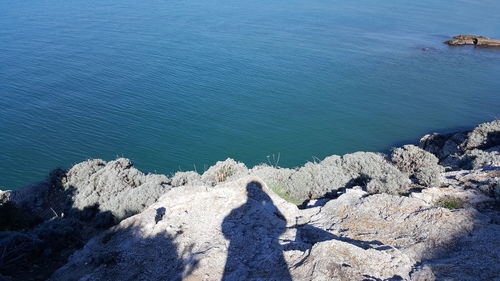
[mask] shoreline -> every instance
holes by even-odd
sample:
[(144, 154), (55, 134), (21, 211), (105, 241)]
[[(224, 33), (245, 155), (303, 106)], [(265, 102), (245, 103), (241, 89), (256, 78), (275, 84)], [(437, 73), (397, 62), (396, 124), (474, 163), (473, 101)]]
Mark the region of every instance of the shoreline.
[[(116, 158), (104, 158), (110, 160), (105, 160), (101, 158), (88, 158), (80, 161), (72, 162), (75, 163), (69, 166), (60, 165), (41, 173), (45, 175), (36, 180), (17, 187), (11, 187), (7, 185), (4, 186), (0, 185), (0, 191), (19, 190), (31, 185), (41, 183), (47, 181), (47, 175), (49, 175), (51, 171), (59, 169), (68, 170), (80, 163), (94, 159), (100, 159), (107, 162), (120, 158), (125, 158), (130, 159), (139, 170), (149, 174), (162, 174), (168, 177), (172, 177), (175, 173), (180, 172), (194, 171), (193, 167), (197, 167), (198, 173), (203, 173), (209, 168), (222, 160), (217, 160), (210, 165), (206, 164), (197, 166), (196, 164), (188, 165), (176, 169), (163, 171), (158, 173), (156, 168), (146, 169), (141, 168), (141, 164), (127, 157), (120, 157), (116, 156)], [(407, 144), (418, 145), (419, 138), (422, 136), (417, 134), (415, 138), (408, 138), (408, 139), (395, 142), (390, 142), (389, 144), (385, 145), (383, 149), (372, 151), (374, 153), (389, 154), (393, 148), (402, 146)], [(432, 132), (439, 132), (443, 134), (458, 132), (469, 131), (473, 129), (474, 125), (469, 126), (457, 126), (449, 128), (449, 127), (438, 129), (425, 130), (429, 134)], [(309, 160), (305, 159), (300, 160), (298, 165), (285, 165), (281, 168), (296, 169), (302, 167), (313, 159), (314, 160), (319, 158), (314, 155), (309, 157)], [(264, 155), (261, 162), (255, 161), (250, 161), (257, 164), (248, 165), (246, 161), (237, 160), (237, 157), (228, 157), (248, 167), (251, 166), (257, 166), (267, 164), (265, 157)], [(327, 155), (322, 159), (335, 155), (343, 156), (347, 154), (351, 154), (359, 152), (369, 152), (366, 150), (360, 150), (351, 151), (351, 152), (335, 154), (325, 153)]]
[[(300, 247), (330, 247), (333, 237), (343, 237), (335, 247), (348, 247), (350, 251), (369, 251), (374, 247), (369, 241), (393, 241), (382, 243), (396, 247), (400, 241), (388, 234), (398, 230), (398, 217), (405, 217), (421, 228), (399, 234), (409, 240), (404, 256), (410, 260), (395, 264), (389, 272), (397, 272), (409, 280), (418, 274), (442, 276), (449, 274), (432, 265), (432, 258), (415, 248), (422, 243), (410, 237), (422, 235), (436, 225), (452, 223), (442, 229), (448, 229), (450, 237), (443, 237), (441, 232), (434, 233), (429, 243), (418, 246), (430, 250), (433, 242), (444, 246), (450, 239), (472, 231), (480, 231), (472, 241), (460, 242), (467, 249), (485, 241), (486, 237), (497, 237), (497, 230), (492, 223), (500, 217), (498, 206), (500, 199), (500, 120), (480, 124), (470, 131), (440, 134), (436, 133), (423, 136), (418, 145), (406, 145), (394, 148), (390, 154), (363, 152), (330, 156), (292, 169), (279, 167), (277, 163), (261, 164), (250, 168), (230, 158), (216, 163), (201, 174), (193, 171), (177, 172), (171, 177), (161, 174), (144, 173), (135, 168), (129, 159), (121, 158), (111, 161), (92, 159), (77, 164), (68, 170), (57, 169), (51, 172), (47, 181), (34, 184), (18, 190), (0, 192), (1, 231), (0, 245), (14, 253), (22, 253), (23, 258), (4, 264), (0, 263), (0, 277), (10, 276), (17, 280), (40, 280), (35, 276), (43, 276), (42, 280), (70, 280), (76, 268), (84, 266), (80, 262), (100, 252), (104, 255), (98, 263), (86, 261), (93, 265), (84, 270), (86, 274), (120, 270), (115, 274), (125, 274), (114, 261), (105, 261), (113, 247), (122, 247), (126, 241), (105, 236), (115, 232), (130, 235), (130, 222), (150, 225), (150, 212), (160, 208), (185, 210), (188, 214), (206, 210), (198, 216), (215, 216), (237, 207), (247, 195), (244, 189), (248, 181), (258, 182), (282, 214), (290, 229), (318, 228), (314, 231), (331, 238), (307, 241), (320, 234), (307, 234)], [(371, 226), (357, 225), (357, 221), (336, 223), (343, 226), (336, 230), (329, 229), (327, 222), (339, 220), (341, 207), (351, 209), (349, 217), (366, 216), (368, 220), (380, 220), (380, 224), (369, 240), (357, 236), (359, 231), (370, 233)], [(204, 233), (196, 230), (197, 218), (189, 216), (182, 223), (191, 230), (177, 230), (180, 241), (205, 241)], [(290, 267), (290, 275), (307, 279), (319, 273), (305, 273), (308, 266), (317, 263), (313, 254), (303, 266)], [(451, 216), (451, 223), (434, 216), (428, 226), (425, 219), (421, 221), (411, 209)], [(163, 218), (171, 223), (181, 223), (177, 213), (168, 213), (153, 216), (157, 222)], [(367, 270), (360, 264), (351, 268), (383, 278), (377, 266)], [(288, 263), (306, 252), (296, 250), (284, 255)], [(478, 228), (472, 227), (479, 212), (481, 217), (490, 217)], [(251, 206), (264, 217), (268, 215), (261, 205)], [(205, 274), (220, 274), (202, 265), (199, 270)], [(213, 263), (222, 253), (203, 257)], [(218, 238), (221, 232), (206, 225)], [(105, 271), (99, 265), (110, 262)], [(278, 254), (281, 245), (271, 250)], [(378, 219), (376, 214), (381, 212), (386, 214)], [(301, 239), (287, 232), (291, 239)], [(393, 210), (399, 204), (407, 207)], [(373, 252), (374, 257), (386, 252)], [(113, 241), (109, 247), (103, 241)], [(140, 251), (135, 245), (130, 251)], [(189, 200), (197, 203), (179, 203)], [(58, 258), (50, 259), (55, 252)], [(174, 247), (184, 245), (179, 241)], [(423, 261), (428, 267), (419, 266)], [(361, 252), (362, 256), (372, 254)]]

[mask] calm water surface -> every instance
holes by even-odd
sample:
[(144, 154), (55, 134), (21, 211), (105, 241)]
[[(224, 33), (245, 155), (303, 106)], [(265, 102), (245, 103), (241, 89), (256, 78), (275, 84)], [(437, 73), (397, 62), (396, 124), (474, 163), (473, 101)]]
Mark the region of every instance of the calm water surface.
[(385, 151), (394, 145), (416, 141), (425, 133), (466, 128), (500, 116), (500, 50), (479, 49), (471, 47), (452, 48), (440, 43), (455, 34), (470, 33), (500, 38), (500, 2), (496, 0), (423, 0), (417, 1), (369, 0), (351, 1), (329, 0), (143, 0), (36, 0), (1, 0), (0, 5), (0, 188), (15, 188), (46, 178), (47, 172), (56, 167), (68, 167), (89, 158), (113, 159), (118, 156), (130, 157), (143, 171), (169, 173), (197, 168), (199, 172), (216, 161), (231, 157), (251, 165), (267, 161), (266, 156), (280, 153), (280, 166), (297, 166), (313, 158), (359, 151)]

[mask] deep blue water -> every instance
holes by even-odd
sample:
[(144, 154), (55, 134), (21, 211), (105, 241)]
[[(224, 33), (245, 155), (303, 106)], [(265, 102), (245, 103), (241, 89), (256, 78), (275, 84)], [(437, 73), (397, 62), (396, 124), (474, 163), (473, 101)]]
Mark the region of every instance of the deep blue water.
[(386, 151), (393, 145), (416, 141), (425, 133), (467, 128), (500, 116), (500, 50), (445, 46), (442, 42), (457, 34), (468, 33), (500, 38), (500, 0), (399, 0), (370, 0), (350, 1), (328, 0), (143, 0), (36, 0), (0, 0), (0, 187), (14, 189), (45, 178), (50, 169), (69, 166), (89, 158), (113, 159), (117, 156), (129, 157), (144, 171), (168, 173), (196, 168), (199, 172), (216, 161), (231, 157), (251, 165), (267, 161), (267, 155), (280, 154), (279, 166), (299, 166), (312, 158), (358, 151)]

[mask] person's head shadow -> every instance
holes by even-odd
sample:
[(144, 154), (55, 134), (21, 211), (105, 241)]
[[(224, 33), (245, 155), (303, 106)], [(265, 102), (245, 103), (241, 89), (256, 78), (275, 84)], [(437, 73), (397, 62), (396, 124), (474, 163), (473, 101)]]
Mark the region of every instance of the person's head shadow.
[(292, 280), (288, 267), (283, 255), (283, 247), (280, 243), (279, 239), (280, 235), (286, 231), (286, 219), (273, 202), (267, 193), (263, 191), (263, 187), (261, 183), (253, 181), (246, 185), (247, 195), (247, 200), (244, 204), (237, 208), (232, 210), (229, 215), (225, 217), (222, 226), (222, 230), (225, 238), (229, 240), (228, 254), (222, 280), (285, 280)]

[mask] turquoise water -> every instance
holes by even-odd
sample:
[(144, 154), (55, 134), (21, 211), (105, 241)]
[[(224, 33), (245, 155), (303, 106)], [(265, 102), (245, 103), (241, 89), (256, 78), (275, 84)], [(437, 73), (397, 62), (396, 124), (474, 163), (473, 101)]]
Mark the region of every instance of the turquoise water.
[(231, 157), (251, 165), (267, 161), (267, 156), (280, 153), (280, 166), (297, 166), (315, 157), (359, 151), (385, 151), (398, 144), (417, 141), (421, 135), (434, 131), (448, 131), (465, 128), (500, 117), (500, 50), (445, 46), (442, 42), (455, 34), (470, 33), (500, 38), (499, 0), (418, 1), (368, 0), (353, 1), (323, 0), (252, 0), (151, 0), (81, 0), (1, 0), (0, 5), (0, 187), (14, 189), (45, 178), (50, 169), (69, 166), (89, 158), (113, 159), (118, 156), (130, 157), (141, 170), (170, 174), (178, 170), (202, 170), (216, 161)]

